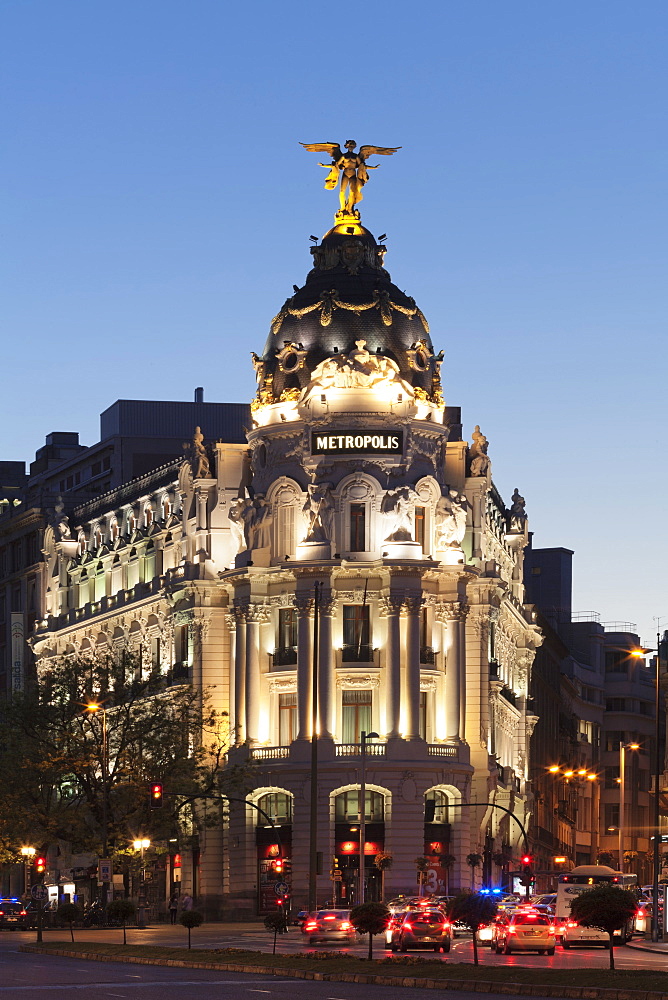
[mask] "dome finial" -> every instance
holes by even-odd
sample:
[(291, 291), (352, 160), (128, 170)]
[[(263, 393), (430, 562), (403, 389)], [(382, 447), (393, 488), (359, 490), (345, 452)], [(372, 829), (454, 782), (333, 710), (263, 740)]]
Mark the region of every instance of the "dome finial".
[(325, 181), (325, 189), (332, 190), (339, 184), (340, 209), (335, 215), (335, 222), (340, 225), (347, 221), (359, 223), (360, 215), (355, 206), (362, 200), (362, 189), (368, 180), (368, 170), (377, 168), (366, 163), (367, 158), (372, 155), (391, 155), (403, 147), (382, 147), (371, 145), (361, 146), (358, 152), (354, 152), (356, 144), (355, 140), (348, 140), (344, 143), (345, 151), (337, 143), (324, 143), (300, 144), (309, 152), (326, 152), (333, 158), (330, 164), (318, 164), (330, 170)]

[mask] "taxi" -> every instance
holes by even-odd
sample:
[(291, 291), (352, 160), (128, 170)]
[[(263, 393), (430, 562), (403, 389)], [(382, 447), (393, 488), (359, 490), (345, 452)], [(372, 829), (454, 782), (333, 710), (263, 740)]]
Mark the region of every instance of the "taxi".
[(529, 910), (518, 910), (507, 920), (499, 921), (495, 927), (495, 934), (492, 943), (492, 950), (498, 954), (502, 953), (508, 955), (518, 951), (536, 951), (540, 954), (554, 955), (556, 943), (556, 930), (553, 919), (543, 914)]

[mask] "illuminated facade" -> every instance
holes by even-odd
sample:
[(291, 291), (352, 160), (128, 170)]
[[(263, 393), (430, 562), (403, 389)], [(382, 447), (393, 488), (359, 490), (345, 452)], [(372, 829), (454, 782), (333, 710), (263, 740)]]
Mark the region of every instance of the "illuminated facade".
[[(444, 403), (440, 369), (425, 318), (414, 301), (393, 284), (383, 265), (385, 249), (353, 216), (343, 217), (313, 250), (313, 269), (275, 317), (262, 356), (253, 355), (258, 385), (247, 443), (207, 444), (196, 433), (190, 458), (79, 508), (67, 523), (46, 529), (46, 618), (36, 637), (40, 660), (71, 650), (137, 647), (145, 665), (171, 685), (187, 680), (208, 690), (216, 707), (230, 712), (233, 741), (228, 762), (245, 766), (251, 799), (277, 822), (295, 907), (305, 903), (308, 879), (313, 673), (316, 667), (318, 852), (323, 856), (317, 898), (354, 902), (359, 888), (358, 801), (361, 732), (377, 732), (366, 761), (366, 897), (378, 895), (381, 877), (373, 858), (380, 851), (391, 853), (394, 864), (385, 874), (385, 895), (416, 891), (416, 856), (428, 857), (427, 888), (435, 892), (499, 877), (491, 858), (523, 851), (518, 828), (495, 803), (527, 822), (528, 742), (536, 720), (527, 703), (531, 667), (540, 635), (524, 597), (522, 557), (528, 539), (524, 501), (517, 491), (507, 507), (493, 484), (486, 438), (476, 426), (468, 442), (462, 438), (459, 408)], [(208, 914), (273, 907), (277, 836), (253, 808), (231, 803), (220, 829), (201, 829), (198, 854), (183, 854), (183, 883), (194, 890)], [(334, 856), (341, 876), (329, 881)], [(316, 610), (319, 645), (312, 649)], [(477, 854), (484, 863), (471, 866), (466, 857)]]

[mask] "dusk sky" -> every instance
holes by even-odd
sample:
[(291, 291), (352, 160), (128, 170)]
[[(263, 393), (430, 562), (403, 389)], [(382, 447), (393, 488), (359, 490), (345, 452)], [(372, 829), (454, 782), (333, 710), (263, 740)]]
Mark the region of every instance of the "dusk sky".
[(323, 189), (325, 172), (298, 141), (403, 146), (393, 158), (379, 157), (361, 205), (362, 220), (374, 234), (388, 233), (387, 267), (398, 286), (414, 296), (429, 320), (434, 347), (445, 351), (443, 378), (447, 404), (462, 406), (465, 438), (478, 422), (489, 439), (494, 479), (507, 502), (516, 485), (525, 497), (535, 545), (574, 549), (574, 610), (637, 623), (643, 640), (653, 646), (654, 615), (668, 628), (666, 500), (666, 315), (668, 7), (664, 0), (619, 0), (378, 2), (338, 4), (152, 0), (5, 0), (0, 17), (1, 181), (3, 380), (0, 459), (30, 461), (51, 430), (78, 431), (85, 445), (99, 439), (99, 413), (118, 398), (190, 400), (200, 384), (208, 401), (248, 401), (256, 389), (249, 351), (262, 352), (270, 320), (310, 267), (309, 234), (322, 235), (332, 224), (337, 196)]

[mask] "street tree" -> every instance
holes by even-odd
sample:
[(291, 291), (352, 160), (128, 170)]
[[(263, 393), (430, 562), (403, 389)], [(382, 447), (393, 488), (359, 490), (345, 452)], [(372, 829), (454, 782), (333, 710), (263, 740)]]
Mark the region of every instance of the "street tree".
[(571, 917), (581, 925), (601, 929), (609, 934), (609, 967), (614, 970), (614, 932), (623, 930), (628, 921), (632, 919), (637, 909), (637, 900), (634, 892), (609, 883), (603, 883), (581, 893), (574, 898), (571, 904)]
[(489, 923), (495, 916), (498, 908), (496, 903), (490, 896), (463, 890), (449, 902), (447, 913), (451, 923), (458, 922), (464, 923), (472, 932), (474, 957), (474, 964), (478, 966), (478, 944), (477, 933), (480, 927)]
[(390, 909), (383, 903), (368, 902), (354, 907), (351, 911), (350, 919), (357, 932), (361, 934), (368, 934), (369, 938), (368, 953), (368, 959), (372, 961), (372, 948), (373, 936), (383, 932), (390, 917)]
[(200, 926), (203, 921), (203, 916), (201, 912), (194, 910), (184, 910), (179, 917), (179, 921), (188, 931), (188, 949), (191, 950), (191, 929)]
[[(40, 849), (57, 840), (70, 841), (76, 851), (100, 851), (104, 840), (123, 846), (140, 830), (151, 834), (152, 841), (173, 836), (183, 815), (183, 797), (218, 790), (229, 734), (228, 717), (211, 709), (206, 696), (187, 685), (167, 685), (167, 678), (144, 668), (141, 659), (126, 650), (116, 656), (76, 654), (55, 658), (41, 669), (39, 687), (13, 697), (0, 711), (0, 799), (4, 802), (0, 820), (0, 843), (15, 844), (30, 843)], [(160, 810), (149, 809), (148, 786), (154, 780), (162, 781), (171, 793)], [(201, 823), (201, 814), (190, 809), (190, 823)], [(103, 711), (86, 709), (91, 703), (102, 707)]]
[(122, 924), (123, 934), (123, 944), (127, 945), (126, 934), (126, 926), (128, 921), (134, 917), (136, 913), (136, 909), (134, 901), (129, 899), (116, 899), (109, 903), (107, 909), (107, 916), (110, 921), (118, 921)]

